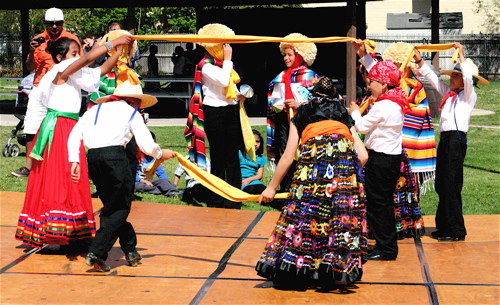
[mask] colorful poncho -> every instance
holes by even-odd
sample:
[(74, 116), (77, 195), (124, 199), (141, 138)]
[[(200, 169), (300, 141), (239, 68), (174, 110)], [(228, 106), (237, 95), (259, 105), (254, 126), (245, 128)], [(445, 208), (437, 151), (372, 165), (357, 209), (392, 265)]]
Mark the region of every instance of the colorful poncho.
[(428, 188), (428, 182), (435, 178), (436, 156), (436, 145), (432, 118), (429, 106), (429, 102), (422, 84), (416, 80), (409, 78), (402, 78), (400, 87), (405, 91), (409, 99), (410, 107), (405, 113), (403, 129), (403, 146), (407, 153), (409, 158), (412, 172), (417, 176), (421, 192), (425, 193)]
[(206, 150), (204, 124), (203, 100), (202, 83), (202, 68), (207, 62), (222, 67), (222, 62), (218, 61), (214, 58), (207, 55), (197, 64), (194, 77), (193, 88), (193, 94), (190, 101), (187, 123), (184, 133), (187, 142), (189, 158), (192, 162), (206, 168)]
[[(274, 119), (276, 115), (274, 102), (272, 95), (274, 87), (279, 83), (284, 83), (283, 78), (285, 74), (285, 71), (283, 71), (274, 78), (270, 83), (268, 89), (267, 121), (267, 151), (268, 159), (273, 161), (276, 160), (276, 148), (274, 144), (275, 124)], [(301, 95), (304, 99), (308, 99), (310, 94), (308, 88), (312, 87), (315, 80), (320, 78), (319, 75), (305, 66), (301, 66), (292, 71), (291, 83), (300, 83), (303, 90), (294, 93)], [(279, 102), (284, 102), (284, 98)]]

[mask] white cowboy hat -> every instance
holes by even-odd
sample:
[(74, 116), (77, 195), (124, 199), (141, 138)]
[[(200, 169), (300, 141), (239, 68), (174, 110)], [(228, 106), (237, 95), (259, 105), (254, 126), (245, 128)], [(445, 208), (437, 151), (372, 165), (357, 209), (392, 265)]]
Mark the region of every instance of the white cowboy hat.
[[(472, 72), (473, 77), (477, 78), (478, 80), (477, 84), (484, 85), (489, 85), (489, 81), (480, 76), (479, 75), (478, 66), (473, 63), (472, 59), (468, 58), (467, 57), (466, 62), (470, 65)], [(449, 76), (451, 76), (451, 74), (455, 72), (458, 73), (462, 73), (461, 67), (460, 63), (457, 63), (454, 68), (453, 70), (441, 70), (440, 72)]]
[[(124, 83), (116, 87), (114, 91), (113, 95), (120, 97), (130, 97), (140, 99), (141, 101), (140, 107), (141, 109), (153, 106), (157, 103), (157, 98), (150, 95), (144, 94), (140, 85), (132, 85), (129, 81), (125, 81)], [(110, 95), (101, 97), (96, 100), (96, 103), (102, 103), (106, 102), (110, 99)]]

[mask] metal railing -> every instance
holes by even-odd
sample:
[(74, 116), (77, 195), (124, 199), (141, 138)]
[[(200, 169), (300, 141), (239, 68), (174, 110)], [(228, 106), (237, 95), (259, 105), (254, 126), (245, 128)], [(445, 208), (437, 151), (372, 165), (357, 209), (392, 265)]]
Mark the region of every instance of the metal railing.
[[(480, 76), (491, 80), (500, 79), (500, 35), (496, 34), (458, 34), (456, 35), (439, 35), (440, 43), (449, 43), (458, 42), (464, 45), (464, 52), (466, 57), (471, 58), (478, 67)], [(367, 34), (367, 38), (377, 42), (377, 52), (383, 53), (383, 51), (393, 43), (400, 41), (416, 45), (431, 44), (431, 39), (430, 35), (407, 34)], [(454, 49), (450, 49), (439, 53), (439, 68), (448, 70), (453, 69), (455, 64), (450, 61)], [(430, 58), (430, 53), (423, 53), (424, 58)]]

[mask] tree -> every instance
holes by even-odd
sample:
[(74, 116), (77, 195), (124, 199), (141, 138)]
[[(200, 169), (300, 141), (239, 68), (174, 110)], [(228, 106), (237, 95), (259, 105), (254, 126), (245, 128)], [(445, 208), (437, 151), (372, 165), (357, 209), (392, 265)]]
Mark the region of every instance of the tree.
[(485, 19), (483, 25), (486, 29), (486, 33), (494, 33), (499, 32), (500, 26), (500, 0), (475, 0), (476, 7), (473, 13), (485, 15)]

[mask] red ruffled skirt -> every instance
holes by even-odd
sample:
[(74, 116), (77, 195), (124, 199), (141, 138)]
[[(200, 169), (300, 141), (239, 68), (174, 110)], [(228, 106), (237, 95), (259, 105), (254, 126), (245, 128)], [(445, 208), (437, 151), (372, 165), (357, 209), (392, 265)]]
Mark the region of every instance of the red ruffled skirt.
[[(85, 151), (83, 143), (80, 148), (80, 159), (81, 177), (78, 183), (72, 182), (70, 173), (71, 165), (68, 159), (68, 150), (67, 145), (69, 134), (77, 121), (59, 116), (54, 132), (52, 144), (48, 153), (48, 144), (43, 153), (43, 161), (33, 160), (33, 165), (29, 175), (24, 205), (19, 218), (15, 238), (32, 247), (40, 248), (45, 244), (53, 244), (66, 245), (75, 240), (93, 238), (96, 232)], [(38, 137), (38, 133), (34, 140)]]

